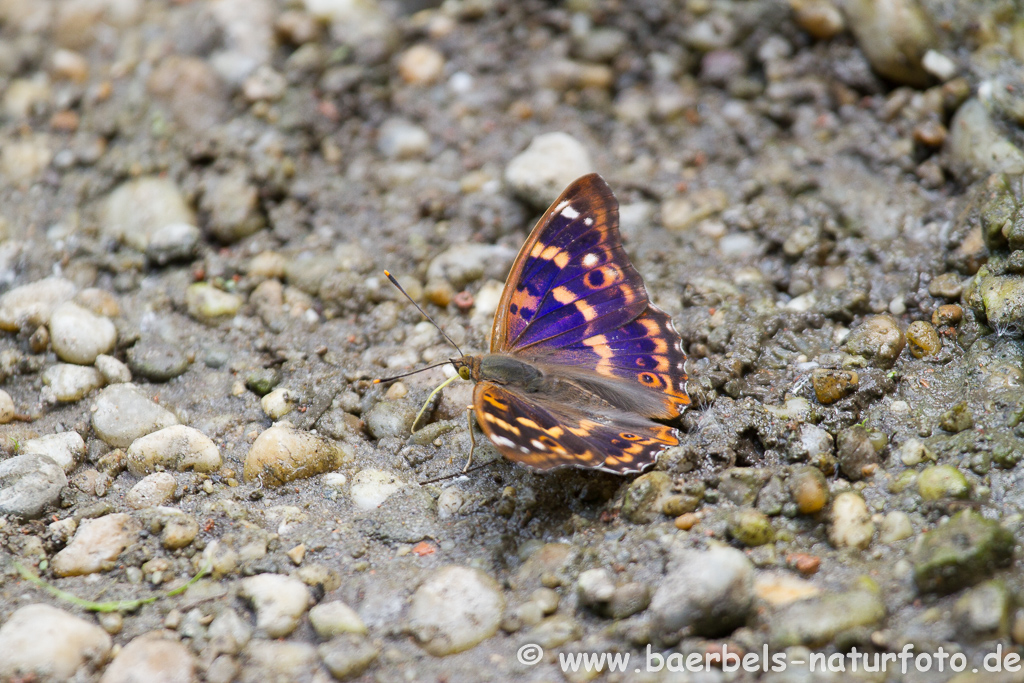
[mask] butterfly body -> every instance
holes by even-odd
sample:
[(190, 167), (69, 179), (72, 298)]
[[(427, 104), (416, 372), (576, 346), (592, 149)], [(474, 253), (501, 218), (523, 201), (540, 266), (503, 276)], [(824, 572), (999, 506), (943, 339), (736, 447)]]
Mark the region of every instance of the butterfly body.
[(620, 473), (637, 472), (654, 463), (659, 452), (678, 443), (677, 430), (654, 420), (673, 420), (690, 402), (685, 390), (684, 353), (669, 316), (650, 304), (642, 279), (626, 257), (618, 231), (618, 205), (608, 185), (594, 173), (574, 181), (543, 215), (518, 255), (505, 286), (492, 329), (490, 353), (451, 360), (462, 378), (476, 382), (473, 405), (478, 423), (503, 456), (539, 471), (572, 465)]

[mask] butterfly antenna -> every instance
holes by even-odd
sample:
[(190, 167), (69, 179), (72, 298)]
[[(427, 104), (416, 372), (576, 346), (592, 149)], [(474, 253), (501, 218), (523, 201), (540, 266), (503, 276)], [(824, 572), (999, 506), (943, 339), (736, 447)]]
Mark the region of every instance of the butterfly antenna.
[(449, 364), (452, 361), (446, 361), (431, 365), (409, 372), (384, 378), (373, 379), (372, 384), (376, 384), (389, 382), (415, 374), (431, 369)]
[(384, 273), (391, 282), (416, 308), (427, 320), (433, 324), (444, 337), (458, 352), (461, 357), (465, 355), (458, 346), (447, 334), (420, 306), (404, 289), (390, 272), (385, 269)]
[(471, 468), (465, 471), (466, 472), (461, 471), (420, 482), (419, 485), (422, 486), (433, 483), (450, 479), (491, 466), (502, 460), (502, 458), (494, 458), (494, 459)]

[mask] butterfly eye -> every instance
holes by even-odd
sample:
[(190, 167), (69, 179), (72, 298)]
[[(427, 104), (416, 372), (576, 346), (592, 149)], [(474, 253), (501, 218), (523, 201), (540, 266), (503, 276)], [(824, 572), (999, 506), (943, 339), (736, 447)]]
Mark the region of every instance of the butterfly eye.
[(461, 366), (458, 370), (459, 376), (464, 380), (471, 380), (471, 369), (467, 366)]

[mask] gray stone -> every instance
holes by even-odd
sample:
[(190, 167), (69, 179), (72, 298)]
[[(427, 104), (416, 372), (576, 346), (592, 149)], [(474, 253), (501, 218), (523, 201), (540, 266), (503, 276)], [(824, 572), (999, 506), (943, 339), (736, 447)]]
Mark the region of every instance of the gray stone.
[(360, 675), (375, 661), (379, 654), (379, 648), (364, 636), (357, 634), (342, 634), (319, 646), (318, 651), (324, 665), (337, 680), (347, 680)]
[(864, 590), (855, 590), (849, 592), (829, 595), (795, 602), (785, 606), (773, 614), (769, 620), (769, 639), (772, 647), (783, 648), (798, 645), (822, 647), (831, 642), (840, 633), (863, 627), (875, 628), (884, 620), (886, 613), (885, 604), (875, 592)]
[(194, 257), (201, 235), (199, 228), (189, 223), (180, 222), (167, 224), (157, 229), (151, 234), (145, 251), (147, 258), (158, 265), (164, 265), (173, 261), (188, 260)]
[(960, 176), (968, 179), (982, 177), (990, 173), (1000, 173), (1017, 174), (1024, 173), (1024, 153), (1008, 139), (1000, 134), (982, 103), (976, 99), (970, 99), (958, 108), (949, 126), (950, 133), (946, 141), (946, 148), (951, 168)]
[(94, 390), (100, 388), (104, 385), (103, 376), (93, 367), (64, 363), (58, 363), (46, 369), (42, 377), (44, 385), (40, 395), (43, 400), (49, 403), (69, 403), (78, 401)]
[(272, 638), (282, 638), (293, 632), (309, 606), (311, 597), (308, 588), (298, 579), (277, 574), (259, 574), (242, 580), (239, 594), (254, 605), (257, 615), (256, 629)]
[(189, 368), (189, 361), (188, 357), (180, 345), (171, 344), (154, 337), (145, 337), (130, 348), (127, 353), (128, 366), (134, 374), (155, 382), (165, 382), (184, 373)]
[(178, 423), (177, 416), (150, 400), (133, 384), (126, 383), (109, 386), (100, 393), (95, 402), (95, 408), (92, 414), (92, 423), (98, 437), (113, 447), (127, 448), (138, 438), (155, 431)]
[(505, 605), (505, 600), (496, 581), (480, 570), (450, 564), (434, 572), (413, 594), (409, 614), (409, 629), (423, 648), (432, 655), (443, 656), (470, 649), (494, 635), (497, 631)]
[(20, 455), (41, 455), (49, 457), (62, 467), (65, 473), (71, 473), (79, 463), (84, 459), (86, 450), (85, 443), (81, 435), (74, 431), (67, 431), (32, 439), (24, 443), (20, 451)]
[(146, 252), (152, 237), (168, 224), (179, 223), (195, 224), (195, 217), (176, 184), (168, 178), (154, 177), (145, 177), (127, 181), (115, 189), (105, 200), (103, 232), (140, 252)]
[(925, 533), (916, 544), (913, 551), (914, 578), (920, 592), (949, 593), (977, 583), (990, 576), (996, 568), (1008, 565), (1012, 561), (1015, 538), (1011, 531), (971, 510), (965, 510), (956, 514), (947, 522)]
[(56, 504), (59, 500), (61, 491), (67, 484), (67, 478), (63, 468), (50, 457), (42, 455), (19, 455), (0, 462), (0, 513), (31, 519), (39, 518), (46, 508)]
[(149, 683), (190, 683), (195, 680), (196, 670), (196, 662), (188, 648), (178, 641), (168, 638), (163, 632), (154, 631), (135, 638), (122, 648), (114, 660), (105, 671), (99, 683), (136, 683), (143, 680)]
[(24, 328), (30, 331), (41, 325), (48, 324), (52, 313), (59, 305), (69, 300), (74, 296), (76, 288), (71, 281), (57, 277), (51, 277), (13, 288), (0, 296), (0, 330), (15, 332)]
[(388, 437), (406, 438), (410, 436), (412, 426), (418, 411), (415, 407), (404, 401), (383, 400), (374, 405), (363, 417), (368, 430), (373, 437), (378, 439)]
[(525, 150), (511, 160), (505, 170), (505, 180), (517, 195), (538, 209), (543, 209), (549, 206), (571, 182), (595, 169), (589, 153), (585, 146), (573, 137), (563, 132), (552, 132), (537, 136)]
[(92, 667), (99, 668), (106, 661), (112, 646), (111, 637), (99, 626), (65, 611), (45, 604), (31, 604), (18, 608), (0, 628), (0, 681), (30, 680), (45, 683), (64, 683), (75, 679), (78, 672)]

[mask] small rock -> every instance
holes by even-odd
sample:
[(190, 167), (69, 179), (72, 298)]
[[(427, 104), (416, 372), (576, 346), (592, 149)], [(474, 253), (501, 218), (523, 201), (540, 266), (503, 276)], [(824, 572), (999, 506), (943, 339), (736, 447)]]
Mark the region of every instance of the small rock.
[(650, 603), (654, 633), (665, 644), (678, 642), (680, 636), (690, 634), (708, 637), (717, 637), (725, 635), (744, 623), (749, 615), (753, 604), (753, 565), (742, 552), (728, 547), (714, 546), (705, 551), (686, 549), (674, 551), (669, 561), (667, 572), (658, 586)]
[(246, 387), (261, 397), (270, 393), (280, 382), (282, 378), (280, 372), (274, 368), (260, 368), (249, 373), (246, 377)]
[(277, 420), (292, 411), (298, 402), (298, 396), (291, 390), (284, 388), (278, 388), (268, 393), (262, 397), (260, 402), (262, 410), (273, 420)]
[(60, 609), (44, 604), (30, 604), (17, 609), (0, 628), (0, 681), (26, 680), (53, 683), (75, 680), (79, 672), (100, 668), (108, 658), (112, 645), (111, 637), (99, 626)]
[(379, 648), (363, 635), (355, 634), (342, 634), (319, 646), (317, 650), (324, 665), (336, 680), (347, 680), (359, 676), (375, 661), (379, 654)]
[(318, 604), (309, 610), (309, 620), (318, 636), (325, 639), (344, 634), (367, 634), (367, 628), (357, 613), (342, 601), (333, 601)]
[(92, 423), (98, 437), (113, 447), (128, 448), (137, 438), (169, 426), (179, 424), (176, 416), (144, 396), (135, 385), (126, 383), (110, 386), (103, 390), (97, 398), (92, 416)]
[(782, 606), (819, 595), (821, 590), (810, 582), (787, 573), (773, 572), (759, 573), (755, 580), (755, 592), (758, 598), (773, 606)]
[(651, 600), (651, 592), (647, 584), (640, 582), (630, 582), (616, 588), (604, 611), (611, 619), (623, 619), (647, 609)]
[(446, 519), (451, 517), (458, 513), (465, 501), (465, 497), (460, 490), (454, 487), (450, 487), (443, 490), (439, 496), (437, 502), (437, 511), (439, 519)]
[(877, 450), (868, 432), (863, 426), (855, 425), (840, 432), (838, 436), (837, 457), (842, 473), (849, 479), (853, 481), (859, 480), (869, 475), (880, 462)]
[(812, 371), (811, 381), (817, 400), (824, 405), (833, 403), (856, 391), (859, 383), (859, 377), (856, 372), (823, 368), (819, 368)]
[(900, 541), (913, 536), (913, 527), (909, 515), (901, 511), (894, 511), (887, 514), (881, 523), (879, 537), (880, 542), (888, 544)]
[(181, 223), (194, 225), (196, 219), (176, 184), (168, 178), (156, 177), (145, 177), (127, 181), (116, 188), (105, 200), (102, 230), (105, 234), (118, 240), (137, 251), (146, 253), (151, 239), (168, 224)]
[(15, 418), (17, 411), (13, 400), (9, 394), (0, 388), (0, 424), (6, 424), (10, 422)]
[(137, 476), (154, 472), (160, 469), (180, 471), (193, 470), (199, 472), (214, 472), (222, 466), (222, 459), (218, 448), (211, 439), (196, 429), (182, 425), (172, 425), (140, 437), (133, 441), (127, 451), (127, 464), (130, 471)]
[(100, 373), (107, 384), (118, 384), (131, 382), (132, 378), (131, 372), (127, 365), (112, 356), (101, 354), (95, 360), (94, 366)]
[(494, 635), (497, 631), (506, 602), (496, 581), (480, 570), (450, 564), (436, 571), (418, 587), (412, 597), (409, 615), (409, 629), (423, 648), (432, 655), (439, 657), (467, 650)]
[(76, 431), (69, 431), (37, 438), (24, 442), (19, 455), (40, 455), (48, 457), (61, 466), (65, 473), (71, 473), (79, 463), (84, 459), (86, 451), (84, 439)]
[(659, 471), (645, 473), (633, 481), (627, 489), (621, 509), (621, 515), (626, 519), (637, 524), (649, 523), (660, 517), (664, 500), (671, 490), (672, 483), (671, 478), (667, 473)]
[(700, 222), (723, 211), (728, 205), (728, 196), (722, 191), (716, 188), (695, 192), (690, 195), (666, 199), (662, 204), (660, 214), (662, 225), (667, 229), (673, 231), (683, 231)]
[(152, 232), (149, 236), (145, 251), (147, 258), (154, 263), (161, 266), (176, 261), (190, 260), (194, 257), (202, 235), (198, 227), (186, 222), (175, 222), (166, 224)]
[(367, 429), (374, 438), (396, 437), (403, 438), (410, 436), (412, 426), (418, 412), (415, 407), (404, 401), (396, 401), (384, 400), (377, 403), (363, 416)]
[(960, 627), (957, 633), (963, 633), (974, 639), (990, 640), (1004, 637), (1009, 633), (1010, 599), (1005, 583), (998, 580), (989, 580), (967, 591), (955, 603), (953, 611), (953, 619)]
[(827, 482), (823, 474), (818, 468), (811, 466), (802, 466), (791, 472), (788, 483), (791, 498), (796, 503), (799, 514), (814, 514), (823, 509), (829, 500), (829, 492)]
[(915, 545), (912, 557), (915, 581), (920, 592), (950, 593), (978, 583), (991, 575), (996, 568), (1008, 565), (1012, 560), (1015, 537), (1009, 530), (971, 510), (965, 510), (956, 514), (947, 522), (925, 533)]
[(961, 402), (946, 411), (940, 416), (939, 425), (943, 430), (954, 433), (958, 433), (971, 428), (974, 423), (972, 412), (966, 402)]
[(281, 425), (276, 425), (262, 432), (251, 447), (246, 457), (243, 473), (246, 482), (258, 482), (265, 486), (278, 486), (297, 479), (301, 479), (331, 471), (352, 460), (354, 455), (350, 446), (337, 443), (318, 435)]
[(196, 662), (188, 648), (176, 640), (172, 640), (160, 631), (153, 631), (136, 637), (121, 649), (114, 660), (105, 670), (99, 683), (136, 683), (141, 680), (150, 683), (188, 683), (196, 679)]
[(151, 336), (145, 337), (129, 349), (127, 355), (128, 365), (134, 374), (155, 382), (164, 382), (180, 375), (188, 369), (189, 363), (188, 357), (180, 345), (171, 344)]
[(615, 584), (609, 571), (603, 568), (596, 568), (582, 572), (578, 578), (576, 588), (580, 604), (585, 607), (598, 607), (610, 601), (615, 591)]
[(238, 311), (242, 304), (242, 299), (238, 295), (221, 290), (206, 282), (198, 282), (189, 286), (186, 291), (186, 307), (190, 315), (201, 322), (212, 323), (224, 318), (235, 315)]
[(250, 601), (255, 607), (257, 614), (256, 628), (272, 638), (280, 638), (289, 635), (296, 627), (308, 608), (311, 598), (308, 588), (298, 579), (278, 574), (261, 574), (243, 579), (240, 586), (240, 596)]
[[(151, 72), (146, 84), (149, 92), (158, 101), (166, 105), (177, 123), (196, 134), (201, 134), (215, 127), (225, 120), (228, 103), (227, 89), (214, 67), (203, 58), (171, 54), (163, 58)], [(194, 224), (194, 219), (189, 220), (176, 217), (163, 220), (162, 225), (177, 219)]]
[(242, 619), (234, 609), (227, 608), (219, 613), (210, 624), (207, 632), (211, 652), (233, 655), (240, 653), (252, 637), (252, 629), (246, 620)]
[(319, 668), (319, 658), (316, 647), (310, 643), (260, 639), (252, 639), (243, 652), (244, 666), (237, 683), (262, 683), (268, 681), (296, 681), (300, 683), (326, 683), (327, 675)]
[(983, 177), (991, 173), (1024, 174), (1024, 153), (1008, 139), (1001, 135), (981, 102), (972, 98), (959, 107), (950, 124), (946, 147), (951, 169), (961, 177), (972, 178)]
[[(260, 209), (258, 189), (249, 181), (246, 169), (240, 166), (226, 174), (212, 174), (205, 178), (201, 206), (207, 216), (206, 229), (218, 241), (229, 244), (254, 234), (265, 226), (265, 218)], [(232, 307), (234, 300), (242, 301), (237, 296), (223, 292), (227, 297), (210, 292), (203, 296), (204, 303), (200, 304), (200, 316), (195, 315), (189, 295), (197, 285), (191, 285), (186, 294), (189, 311), (194, 316), (209, 319), (234, 314), (238, 306), (231, 312), (221, 312)]]
[(822, 647), (832, 642), (838, 634), (860, 628), (867, 627), (873, 630), (883, 621), (886, 615), (885, 604), (875, 592), (864, 590), (855, 590), (845, 593), (832, 594), (792, 603), (774, 613), (769, 622), (769, 640), (773, 648), (783, 648), (799, 645)]
[(399, 55), (397, 64), (399, 74), (404, 81), (412, 85), (429, 85), (436, 82), (442, 76), (445, 64), (444, 56), (436, 49), (429, 45), (419, 44), (411, 47)]
[(932, 324), (937, 327), (957, 326), (963, 318), (963, 311), (962, 307), (956, 304), (946, 304), (938, 307), (933, 311), (932, 320)]
[(438, 255), (430, 262), (427, 272), (428, 289), (425, 293), (429, 300), (438, 305), (447, 305), (455, 295), (453, 291), (446, 293), (447, 299), (444, 304), (432, 298), (429, 291), (431, 286), (441, 287), (440, 282), (449, 289), (460, 288), (483, 278), (503, 278), (511, 266), (516, 254), (512, 249), (499, 245), (471, 244), (457, 244)]
[(924, 55), (922, 59), (922, 67), (929, 73), (941, 82), (949, 81), (956, 76), (958, 69), (956, 63), (950, 58), (940, 52), (933, 50), (928, 50)]
[(845, 28), (845, 23), (842, 13), (830, 0), (789, 0), (796, 24), (817, 40), (827, 40), (842, 32)]
[(571, 182), (593, 171), (594, 167), (588, 151), (578, 140), (563, 132), (553, 132), (537, 136), (524, 151), (511, 160), (505, 170), (505, 180), (517, 195), (538, 209), (543, 209), (550, 205)]
[(242, 86), (243, 95), (249, 102), (268, 101), (276, 101), (281, 99), (287, 91), (288, 83), (284, 76), (268, 65), (262, 64), (252, 74), (247, 77)]
[(901, 462), (908, 467), (913, 467), (927, 460), (935, 460), (935, 455), (920, 440), (912, 438), (904, 442), (900, 447), (898, 452)]
[(75, 286), (71, 281), (56, 277), (51, 277), (14, 288), (0, 296), (0, 329), (10, 332), (16, 332), (24, 328), (32, 330), (42, 325), (48, 324), (52, 313), (59, 305), (71, 299), (75, 293)]
[(936, 297), (941, 297), (950, 300), (957, 300), (962, 296), (963, 288), (960, 276), (956, 273), (945, 273), (935, 277), (929, 282), (928, 289), (929, 294)]
[(17, 185), (32, 183), (49, 166), (53, 158), (53, 152), (50, 147), (49, 140), (44, 134), (30, 134), (8, 141), (0, 150), (0, 170), (8, 182)]
[(137, 523), (129, 515), (122, 513), (113, 513), (94, 519), (82, 520), (71, 542), (52, 558), (52, 569), (57, 576), (78, 576), (108, 570), (114, 567), (118, 556), (125, 548), (136, 540), (139, 530)]
[(918, 491), (923, 499), (929, 501), (939, 500), (947, 498), (967, 498), (970, 492), (970, 487), (966, 478), (957, 468), (949, 465), (936, 465), (925, 468), (919, 475), (917, 481)]
[(396, 118), (390, 118), (382, 124), (378, 134), (378, 149), (385, 156), (392, 159), (407, 159), (423, 157), (428, 151), (430, 146), (430, 137), (425, 129), (404, 119)]
[(171, 473), (163, 472), (156, 472), (146, 476), (131, 488), (126, 495), (126, 502), (132, 509), (142, 509), (162, 505), (173, 498), (176, 490), (176, 481)]
[(907, 328), (906, 337), (908, 347), (912, 355), (916, 358), (922, 358), (933, 356), (942, 349), (942, 344), (938, 333), (933, 325), (925, 321), (915, 321)]
[(52, 349), (65, 362), (87, 365), (93, 364), (98, 355), (106, 353), (113, 349), (117, 338), (115, 326), (109, 319), (96, 315), (90, 311), (72, 302), (68, 301), (56, 307), (50, 316), (49, 329)]
[(41, 397), (44, 401), (66, 403), (74, 402), (82, 399), (89, 393), (104, 386), (104, 380), (101, 374), (93, 367), (63, 363), (59, 363), (46, 369), (42, 376), (44, 387), (41, 392)]
[(861, 324), (852, 330), (845, 343), (847, 349), (850, 353), (863, 356), (879, 368), (890, 368), (895, 362), (905, 346), (905, 337), (894, 318), (889, 315), (877, 315), (868, 318)]
[(722, 473), (719, 480), (718, 491), (721, 496), (739, 506), (749, 506), (754, 504), (761, 489), (770, 477), (770, 473), (758, 468), (742, 467), (733, 467)]
[(67, 477), (62, 467), (49, 457), (41, 455), (20, 455), (0, 461), (0, 514), (30, 519), (39, 518), (47, 507), (54, 505), (59, 501), (61, 492), (68, 482)]
[(881, 75), (896, 82), (917, 87), (925, 87), (929, 81), (929, 75), (922, 65), (923, 56), (937, 44), (937, 38), (926, 13), (916, 0), (848, 0), (843, 7), (849, 26), (859, 45), (873, 68)]
[(353, 477), (350, 494), (353, 503), (358, 509), (369, 510), (377, 508), (390, 496), (403, 488), (402, 482), (395, 476), (382, 470), (372, 469), (363, 469)]
[(875, 526), (871, 519), (871, 515), (863, 498), (856, 493), (847, 491), (837, 495), (833, 502), (830, 515), (829, 539), (833, 546), (840, 548), (844, 547), (865, 548), (870, 545), (875, 530)]
[(753, 508), (743, 508), (730, 515), (727, 532), (731, 538), (748, 547), (754, 547), (771, 543), (775, 540), (775, 534), (770, 521), (765, 513)]

